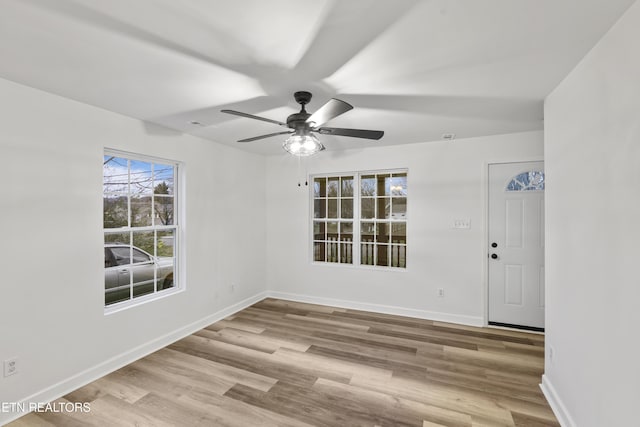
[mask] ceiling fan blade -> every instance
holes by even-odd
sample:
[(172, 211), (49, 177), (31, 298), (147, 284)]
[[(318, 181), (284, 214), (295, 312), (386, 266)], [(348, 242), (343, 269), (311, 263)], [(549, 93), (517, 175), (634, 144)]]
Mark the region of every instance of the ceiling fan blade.
[(345, 102), (338, 99), (332, 98), (321, 107), (306, 120), (307, 123), (313, 123), (313, 127), (318, 127), (336, 117), (354, 108), (353, 106)]
[(250, 142), (270, 137), (279, 135), (290, 134), (294, 132), (292, 131), (283, 131), (285, 132), (280, 132), (263, 135), (240, 140), (236, 141), (242, 143), (246, 142)]
[(383, 131), (371, 130), (350, 129), (346, 128), (338, 128), (322, 127), (324, 128), (313, 129), (321, 134), (344, 136), (377, 140), (381, 139), (385, 133)]
[(221, 110), (221, 112), (225, 113), (239, 116), (252, 119), (263, 121), (271, 123), (280, 125), (281, 126), (287, 126), (287, 124), (282, 122), (250, 114), (237, 111), (233, 110), (229, 110), (225, 109), (226, 110)]

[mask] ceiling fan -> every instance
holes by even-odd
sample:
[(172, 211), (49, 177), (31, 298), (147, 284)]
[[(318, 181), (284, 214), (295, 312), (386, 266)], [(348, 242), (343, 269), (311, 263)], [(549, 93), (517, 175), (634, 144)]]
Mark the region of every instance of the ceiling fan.
[(287, 118), (286, 123), (254, 115), (233, 110), (221, 110), (221, 112), (271, 123), (286, 127), (290, 130), (237, 140), (241, 143), (254, 141), (279, 135), (290, 135), (282, 146), (286, 151), (297, 156), (306, 156), (314, 154), (325, 149), (313, 133), (378, 140), (384, 135), (383, 131), (342, 128), (322, 127), (327, 122), (351, 110), (353, 106), (341, 100), (333, 98), (328, 101), (313, 114), (306, 112), (305, 107), (311, 99), (312, 93), (304, 91), (294, 92), (294, 98), (301, 107), (300, 112), (292, 114)]

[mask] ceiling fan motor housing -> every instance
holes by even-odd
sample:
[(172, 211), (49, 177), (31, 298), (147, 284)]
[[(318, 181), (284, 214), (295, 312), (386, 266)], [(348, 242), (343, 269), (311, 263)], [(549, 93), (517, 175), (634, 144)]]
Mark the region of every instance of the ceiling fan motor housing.
[(307, 113), (305, 109), (305, 105), (309, 103), (312, 96), (311, 92), (303, 91), (299, 91), (294, 93), (294, 98), (298, 104), (302, 107), (300, 112), (292, 114), (287, 118), (286, 122), (288, 127), (295, 130), (297, 134), (302, 135), (308, 134), (310, 130), (310, 125), (306, 121), (312, 114)]

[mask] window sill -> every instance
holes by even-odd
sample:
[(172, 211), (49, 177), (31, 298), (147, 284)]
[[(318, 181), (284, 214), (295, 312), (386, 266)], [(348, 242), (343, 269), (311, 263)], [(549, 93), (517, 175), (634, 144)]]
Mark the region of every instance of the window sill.
[(117, 303), (104, 307), (104, 315), (107, 316), (113, 314), (154, 301), (160, 300), (173, 295), (181, 293), (185, 290), (183, 287), (175, 287), (177, 288), (164, 290), (153, 294), (147, 295), (130, 300)]
[(334, 263), (320, 262), (312, 261), (310, 264), (313, 266), (319, 266), (331, 268), (344, 268), (361, 270), (365, 271), (369, 271), (394, 272), (406, 273), (408, 271), (408, 267), (403, 268), (401, 267), (390, 267), (355, 264)]

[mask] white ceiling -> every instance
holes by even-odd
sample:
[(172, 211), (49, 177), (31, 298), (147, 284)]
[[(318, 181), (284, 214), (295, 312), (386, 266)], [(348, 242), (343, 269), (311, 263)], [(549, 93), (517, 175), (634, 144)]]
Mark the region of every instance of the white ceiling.
[(282, 136), (239, 145), (235, 140), (283, 130), (276, 125), (219, 113), (225, 107), (282, 121), (299, 109), (291, 94), (304, 89), (315, 95), (307, 109), (312, 112), (333, 96), (353, 104), (356, 108), (330, 122), (326, 126), (384, 130), (386, 136), (377, 142), (345, 137), (319, 136), (329, 150), (440, 140), (443, 133), (454, 133), (460, 138), (542, 129), (543, 100), (635, 0), (170, 0), (1, 0), (0, 5), (0, 77), (143, 120), (257, 153), (281, 154)]

